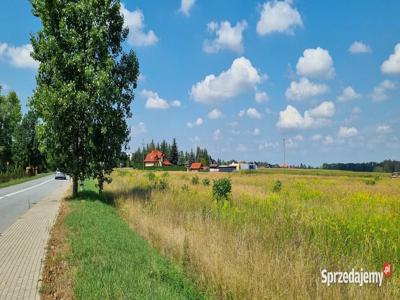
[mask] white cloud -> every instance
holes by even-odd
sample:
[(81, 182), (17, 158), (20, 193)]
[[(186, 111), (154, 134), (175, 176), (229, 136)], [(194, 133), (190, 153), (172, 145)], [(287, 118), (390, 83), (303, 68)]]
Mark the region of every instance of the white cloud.
[(140, 47), (141, 46), (150, 46), (155, 44), (158, 42), (158, 38), (152, 29), (146, 32), (144, 31), (145, 25), (143, 12), (139, 9), (134, 11), (130, 11), (125, 8), (124, 4), (121, 3), (121, 7), (120, 11), (124, 18), (124, 26), (129, 28), (128, 42), (132, 45)]
[(332, 136), (328, 135), (326, 136), (325, 136), (323, 140), (323, 144), (328, 145), (333, 144), (334, 142), (334, 140)]
[(175, 100), (171, 102), (170, 101), (170, 106), (173, 107), (181, 107), (181, 102), (179, 100)]
[(317, 84), (310, 81), (306, 78), (302, 77), (298, 82), (294, 81), (293, 80), (285, 93), (286, 98), (292, 100), (302, 100), (324, 94), (329, 90), (328, 86), (324, 84)]
[(348, 50), (350, 53), (354, 54), (367, 53), (371, 53), (372, 51), (372, 50), (369, 45), (367, 45), (364, 43), (360, 41), (356, 41), (352, 43)]
[(356, 106), (357, 107), (353, 107), (352, 112), (352, 114), (358, 114), (362, 111), (361, 110), (360, 108)]
[(214, 119), (219, 119), (222, 115), (221, 111), (218, 109), (214, 109), (208, 113), (208, 118), (211, 119), (216, 120)]
[(198, 118), (197, 118), (195, 122), (188, 122), (187, 125), (189, 128), (192, 128), (196, 126), (201, 126), (204, 122), (204, 120), (200, 117)]
[(340, 127), (338, 134), (339, 137), (346, 138), (353, 137), (357, 135), (358, 134), (358, 130), (354, 127), (347, 127), (341, 126), (343, 127)]
[(238, 53), (242, 53), (244, 49), (243, 44), (243, 32), (247, 27), (247, 22), (245, 21), (238, 22), (235, 26), (231, 26), (230, 21), (224, 21), (220, 23), (214, 22), (210, 22), (207, 26), (209, 32), (216, 34), (216, 38), (213, 41), (207, 40), (204, 42), (203, 49), (206, 53), (216, 53), (224, 49), (228, 49), (234, 51)]
[(239, 117), (242, 117), (246, 115), (248, 117), (252, 119), (260, 119), (262, 118), (262, 114), (261, 113), (256, 110), (258, 109), (253, 108), (249, 108), (246, 110), (241, 110), (238, 114)]
[(220, 139), (222, 134), (220, 129), (216, 129), (213, 134), (213, 138), (214, 140), (218, 140)]
[(319, 47), (315, 48), (316, 49), (311, 48), (304, 50), (303, 55), (299, 59), (296, 66), (297, 72), (298, 75), (303, 76), (321, 78), (321, 77), (326, 78), (332, 78), (335, 74), (335, 70), (333, 66), (333, 62), (332, 58), (327, 50)]
[(253, 132), (253, 135), (256, 136), (260, 135), (261, 131), (259, 128), (255, 128)]
[(390, 133), (392, 132), (392, 128), (388, 125), (380, 125), (376, 128), (376, 132), (379, 134), (385, 134)]
[(321, 103), (321, 104), (314, 108), (308, 111), (310, 116), (317, 119), (320, 118), (328, 118), (332, 117), (335, 113), (335, 106), (333, 102), (329, 101), (325, 101)]
[(261, 13), (260, 18), (257, 24), (257, 31), (259, 35), (267, 35), (275, 32), (289, 34), (293, 34), (295, 27), (303, 27), (302, 19), (300, 14), (295, 7), (292, 6), (292, 1), (288, 0), (284, 1), (277, 1), (273, 1), (264, 3), (262, 9)]
[(316, 134), (312, 136), (311, 139), (313, 141), (319, 141), (323, 138), (322, 137), (320, 134)]
[(147, 128), (145, 124), (146, 123), (141, 122), (136, 125), (137, 126), (132, 126), (131, 131), (131, 135), (132, 137), (136, 137), (147, 132)]
[(280, 146), (278, 142), (266, 141), (264, 142), (260, 142), (262, 143), (258, 146), (258, 150), (260, 151), (269, 150), (280, 148), (278, 147)]
[(182, 13), (187, 16), (191, 15), (190, 14), (190, 11), (193, 6), (194, 5), (196, 0), (181, 0), (181, 6), (179, 10)]
[(141, 93), (142, 96), (146, 98), (146, 102), (145, 107), (148, 109), (168, 109), (171, 107), (179, 107), (181, 106), (181, 102), (177, 100), (176, 100), (169, 102), (158, 95), (158, 93), (144, 89)]
[(325, 125), (329, 123), (329, 118), (335, 114), (335, 108), (334, 103), (329, 101), (325, 101), (318, 106), (304, 112), (304, 115), (301, 115), (295, 107), (288, 105), (285, 110), (279, 113), (279, 119), (276, 125), (278, 128), (285, 129), (303, 129), (320, 127)]
[(384, 73), (391, 74), (400, 74), (400, 43), (399, 43), (397, 44), (396, 44), (394, 49), (394, 53), (390, 55), (388, 59), (382, 63), (381, 67), (381, 71)]
[(385, 80), (381, 82), (378, 86), (374, 87), (374, 89), (371, 95), (371, 98), (375, 101), (383, 101), (387, 99), (388, 99), (388, 97), (387, 92), (396, 88), (396, 84), (393, 82), (389, 80)]
[(236, 96), (249, 89), (253, 89), (261, 82), (263, 78), (253, 66), (249, 60), (244, 57), (241, 57), (234, 60), (230, 68), (217, 76), (213, 74), (205, 76), (205, 79), (193, 85), (190, 94), (193, 99), (198, 102), (211, 103), (214, 101), (222, 101)]
[(344, 102), (353, 100), (358, 99), (362, 96), (356, 92), (351, 86), (347, 86), (347, 87), (343, 89), (342, 94), (336, 99), (340, 102)]
[(255, 100), (256, 102), (261, 103), (269, 100), (268, 94), (266, 92), (262, 91), (256, 91), (255, 96)]
[(35, 70), (39, 67), (39, 63), (31, 57), (31, 53), (33, 52), (33, 48), (31, 44), (21, 45), (23, 46), (17, 47), (10, 46), (5, 43), (0, 43), (0, 59), (4, 59), (10, 62), (14, 66), (18, 68), (26, 68)]

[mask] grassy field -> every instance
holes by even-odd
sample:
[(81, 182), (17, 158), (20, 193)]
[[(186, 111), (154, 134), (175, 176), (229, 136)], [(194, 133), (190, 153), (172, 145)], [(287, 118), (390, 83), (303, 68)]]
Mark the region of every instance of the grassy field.
[[(156, 173), (156, 179), (142, 171), (118, 170), (113, 173), (113, 183), (106, 187), (106, 194), (114, 199), (120, 213), (132, 229), (148, 241), (164, 256), (181, 265), (187, 275), (197, 282), (199, 288), (220, 299), (321, 298), (400, 298), (400, 276), (396, 268), (400, 262), (400, 180), (390, 179), (387, 175), (318, 170), (268, 170), (230, 174), (213, 173), (161, 172)], [(325, 268), (331, 271), (349, 271), (353, 268), (381, 272), (384, 262), (391, 262), (395, 268), (392, 277), (384, 279), (383, 286), (367, 285), (361, 287), (354, 285), (338, 285), (327, 287), (321, 283), (321, 270)], [(212, 180), (228, 175), (232, 181), (231, 201), (220, 204), (212, 199)], [(79, 256), (86, 257), (86, 253), (97, 247), (88, 237)], [(100, 203), (79, 204), (85, 214), (90, 215), (89, 208)], [(281, 191), (272, 191), (277, 180), (282, 181)], [(76, 231), (89, 225), (76, 222)], [(192, 176), (199, 176), (199, 184), (192, 184)], [(210, 179), (211, 185), (203, 185), (202, 180), (206, 177)], [(109, 226), (105, 222), (101, 228), (106, 231)], [(105, 235), (103, 239), (115, 239)], [(157, 180), (164, 183), (156, 185)]]
[(131, 230), (112, 205), (106, 203), (105, 199), (97, 194), (93, 181), (85, 183), (85, 191), (81, 193), (79, 199), (72, 201), (64, 201), (62, 210), (52, 233), (52, 237), (49, 244), (48, 255), (45, 267), (42, 295), (44, 299), (177, 299), (204, 299), (203, 295), (198, 292), (192, 282), (185, 277), (181, 267), (176, 267), (150, 247), (145, 240)]
[(18, 184), (33, 180), (43, 177), (47, 176), (53, 173), (48, 172), (50, 173), (42, 173), (35, 176), (28, 176), (16, 179), (12, 179), (12, 180), (6, 182), (0, 183), (0, 188), (2, 188)]

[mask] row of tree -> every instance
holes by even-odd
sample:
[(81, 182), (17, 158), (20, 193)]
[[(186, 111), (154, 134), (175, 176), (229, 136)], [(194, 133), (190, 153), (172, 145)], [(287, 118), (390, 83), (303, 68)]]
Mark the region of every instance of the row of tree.
[(385, 160), (379, 163), (375, 162), (355, 163), (324, 163), (322, 166), (323, 169), (340, 170), (354, 171), (365, 172), (400, 172), (400, 161), (392, 160)]
[(153, 150), (159, 150), (163, 152), (168, 160), (174, 165), (181, 166), (185, 166), (189, 165), (194, 162), (201, 162), (205, 166), (209, 166), (209, 164), (214, 162), (214, 161), (205, 148), (197, 147), (195, 151), (192, 149), (189, 151), (179, 151), (177, 143), (175, 137), (172, 142), (171, 144), (164, 140), (160, 143), (155, 143), (153, 139), (150, 143), (149, 143), (143, 147), (139, 147), (136, 151), (132, 153), (131, 159), (130, 161), (131, 165), (138, 165), (143, 163), (145, 156)]
[(36, 133), (36, 128), (38, 124), (38, 117), (33, 111), (29, 111), (22, 116), (20, 100), (15, 92), (10, 92), (4, 95), (0, 86), (0, 173), (12, 169), (24, 169), (29, 166), (41, 169), (45, 169), (47, 166), (44, 155), (40, 151), (38, 137)]

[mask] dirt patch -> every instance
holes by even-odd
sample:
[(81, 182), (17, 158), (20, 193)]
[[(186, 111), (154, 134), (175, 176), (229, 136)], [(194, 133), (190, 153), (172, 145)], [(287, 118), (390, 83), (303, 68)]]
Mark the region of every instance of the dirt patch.
[(72, 266), (69, 265), (66, 258), (70, 250), (67, 241), (68, 231), (65, 225), (65, 219), (69, 212), (69, 205), (68, 200), (63, 200), (61, 204), (60, 211), (54, 226), (53, 226), (47, 248), (47, 253), (42, 275), (42, 285), (40, 290), (41, 298), (46, 300), (53, 299), (74, 299), (73, 282), (73, 276)]

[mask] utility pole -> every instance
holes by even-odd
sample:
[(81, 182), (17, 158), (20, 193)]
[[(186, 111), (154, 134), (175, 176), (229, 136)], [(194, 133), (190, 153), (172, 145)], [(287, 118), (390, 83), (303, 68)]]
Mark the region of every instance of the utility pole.
[(145, 162), (144, 161), (146, 152), (145, 154), (145, 147), (144, 149), (145, 144), (143, 139), (142, 141), (142, 145), (143, 153), (143, 160), (142, 158), (143, 164), (143, 171), (145, 168)]
[(284, 137), (283, 140), (283, 167), (286, 167), (286, 142)]

